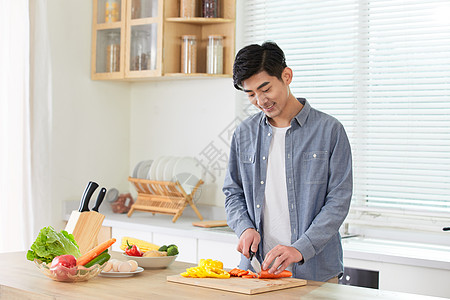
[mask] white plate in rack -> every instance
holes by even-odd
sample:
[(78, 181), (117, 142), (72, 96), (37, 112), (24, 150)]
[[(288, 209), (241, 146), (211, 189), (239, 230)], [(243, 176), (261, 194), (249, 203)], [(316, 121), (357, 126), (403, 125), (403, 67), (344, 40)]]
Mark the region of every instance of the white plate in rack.
[(137, 177), (138, 171), (141, 165), (144, 161), (139, 161), (141, 162), (138, 162), (135, 166), (133, 170), (132, 177), (135, 178), (139, 178)]
[(147, 179), (152, 180), (156, 180), (157, 175), (156, 170), (157, 172), (157, 168), (160, 162), (163, 157), (164, 156), (159, 156), (161, 157), (156, 158), (152, 164), (149, 170), (148, 171), (147, 175)]
[(173, 179), (173, 173), (174, 167), (179, 158), (177, 157), (171, 157), (165, 164), (163, 180), (166, 181), (172, 181)]
[(137, 178), (144, 179), (148, 178), (147, 177), (148, 172), (151, 167), (152, 163), (153, 165), (153, 160), (146, 160), (141, 163), (137, 171)]
[(167, 163), (171, 158), (170, 156), (163, 156), (158, 165), (156, 169), (156, 179), (159, 181), (164, 181), (164, 170)]
[(201, 166), (197, 160), (192, 157), (183, 157), (178, 159), (174, 166), (173, 171), (173, 175), (174, 181), (178, 181), (188, 195), (190, 194), (198, 182), (202, 177), (203, 170)]

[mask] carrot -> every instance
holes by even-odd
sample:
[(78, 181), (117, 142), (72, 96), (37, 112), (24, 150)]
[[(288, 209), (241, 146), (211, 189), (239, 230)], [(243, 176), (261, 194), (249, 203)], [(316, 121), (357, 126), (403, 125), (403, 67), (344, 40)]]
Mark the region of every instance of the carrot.
[(273, 274), (269, 273), (268, 274), (268, 270), (262, 270), (259, 276), (260, 279), (273, 279), (278, 278), (291, 277), (292, 275), (293, 274), (289, 271), (285, 270), (278, 274), (277, 275), (272, 273)]
[(241, 271), (237, 273), (237, 276), (240, 277), (244, 275), (247, 275), (248, 273), (248, 271)]
[(240, 276), (244, 273), (248, 271), (246, 271), (238, 268), (235, 268), (229, 271), (229, 272), (231, 276), (239, 277)]
[(244, 276), (240, 276), (243, 278), (254, 278), (253, 275), (242, 275)]
[(250, 270), (248, 270), (248, 274), (253, 276), (254, 278), (258, 278), (259, 277), (258, 274), (255, 273)]
[(84, 265), (99, 255), (117, 241), (113, 238), (100, 244), (93, 248), (77, 259), (77, 265)]

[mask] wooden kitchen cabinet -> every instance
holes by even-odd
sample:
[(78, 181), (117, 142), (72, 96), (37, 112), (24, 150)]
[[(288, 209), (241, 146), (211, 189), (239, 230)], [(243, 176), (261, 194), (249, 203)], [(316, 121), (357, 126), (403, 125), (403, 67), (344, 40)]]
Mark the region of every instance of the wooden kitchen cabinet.
[(93, 0), (92, 54), (91, 63), (91, 78), (100, 80), (144, 78), (161, 75), (162, 49), (162, 26), (163, 0)]
[[(236, 0), (220, 0), (219, 18), (206, 18), (200, 17), (180, 18), (180, 0), (93, 0), (92, 50), (91, 61), (91, 78), (95, 80), (125, 80), (130, 81), (142, 79), (181, 78), (204, 77), (231, 77), (235, 48), (235, 30)], [(207, 74), (207, 48), (209, 35), (218, 35), (223, 36), (223, 74)], [(197, 58), (196, 73), (185, 74), (181, 72), (181, 48), (183, 35), (195, 35), (197, 39)], [(201, 1), (197, 0), (199, 6)]]

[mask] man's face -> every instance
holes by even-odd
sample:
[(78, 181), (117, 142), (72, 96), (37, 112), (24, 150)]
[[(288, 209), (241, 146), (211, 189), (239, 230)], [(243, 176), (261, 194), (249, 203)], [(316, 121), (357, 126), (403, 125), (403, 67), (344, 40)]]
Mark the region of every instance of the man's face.
[(281, 115), (288, 101), (289, 92), (288, 91), (288, 85), (283, 81), (274, 76), (270, 76), (267, 72), (263, 71), (243, 81), (242, 84), (244, 92), (246, 92), (251, 103), (266, 114), (266, 116), (273, 119)]

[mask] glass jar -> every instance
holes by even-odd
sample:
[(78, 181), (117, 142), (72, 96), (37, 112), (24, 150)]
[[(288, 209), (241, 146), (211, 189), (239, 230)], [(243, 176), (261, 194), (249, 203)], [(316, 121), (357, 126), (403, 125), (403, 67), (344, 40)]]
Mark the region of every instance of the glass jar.
[(219, 16), (219, 0), (202, 0), (202, 17), (209, 18), (218, 18)]
[(209, 35), (209, 39), (207, 47), (207, 74), (223, 74), (223, 36), (219, 35)]
[(151, 61), (150, 57), (149, 38), (150, 34), (144, 30), (137, 30), (132, 32), (131, 42), (131, 46), (130, 53), (131, 51), (130, 60), (130, 70), (134, 71), (149, 70), (150, 68), (150, 61)]
[(180, 17), (185, 18), (189, 18), (194, 17), (197, 15), (195, 14), (196, 8), (196, 0), (180, 0)]
[(117, 32), (111, 32), (107, 34), (106, 49), (106, 72), (119, 72), (120, 70), (120, 34)]
[(131, 19), (137, 19), (141, 18), (141, 0), (132, 0), (131, 9)]
[(105, 3), (105, 22), (108, 23), (116, 22), (120, 21), (120, 0), (106, 0)]
[(184, 73), (196, 73), (197, 57), (197, 47), (196, 36), (194, 35), (183, 35), (182, 37), (181, 56), (181, 72)]

